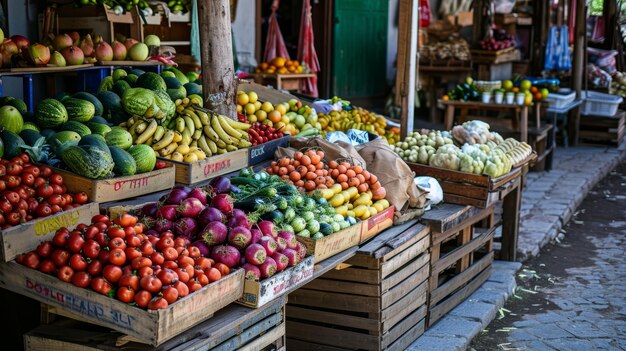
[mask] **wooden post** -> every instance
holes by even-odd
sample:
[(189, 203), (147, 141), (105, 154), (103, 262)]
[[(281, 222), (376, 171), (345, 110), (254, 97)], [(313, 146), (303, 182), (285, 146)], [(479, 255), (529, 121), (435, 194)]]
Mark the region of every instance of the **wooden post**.
[(409, 133), (413, 132), (414, 126), (414, 106), (416, 78), (418, 29), (418, 22), (419, 18), (418, 7), (418, 0), (400, 0), (399, 11), (398, 59), (396, 79), (396, 97), (400, 97), (401, 115), (401, 135), (404, 139)]
[(230, 4), (229, 0), (220, 0), (202, 1), (198, 0), (198, 15), (200, 35), (201, 57), (201, 66), (203, 93), (205, 101), (205, 106), (231, 118), (236, 120), (236, 106), (235, 101), (237, 85), (234, 68), (232, 48)]
[[(585, 0), (577, 0), (576, 5), (576, 15), (573, 60), (572, 74), (573, 80), (573, 88), (576, 92), (577, 99), (581, 97), (581, 94), (585, 64), (586, 20), (586, 5)], [(580, 109), (577, 108), (572, 119), (568, 121), (569, 129), (569, 145), (575, 146), (578, 142), (578, 136), (580, 120)]]

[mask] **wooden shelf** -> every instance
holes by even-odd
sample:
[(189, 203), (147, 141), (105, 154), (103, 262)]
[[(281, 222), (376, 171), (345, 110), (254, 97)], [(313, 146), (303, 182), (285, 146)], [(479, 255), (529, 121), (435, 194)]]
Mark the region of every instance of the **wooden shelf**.
[(161, 45), (178, 46), (188, 46), (190, 45), (190, 41), (161, 41)]

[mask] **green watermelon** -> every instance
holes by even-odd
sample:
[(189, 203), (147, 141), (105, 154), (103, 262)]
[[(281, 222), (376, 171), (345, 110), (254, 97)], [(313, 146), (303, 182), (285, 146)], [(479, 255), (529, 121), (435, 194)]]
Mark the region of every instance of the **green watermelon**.
[(202, 95), (202, 86), (195, 83), (185, 83), (184, 86), (187, 92), (187, 94), (191, 95), (193, 94)]
[(84, 100), (91, 102), (94, 106), (95, 107), (95, 111), (94, 115), (99, 116), (103, 115), (103, 105), (99, 99), (95, 96), (94, 95), (87, 92), (77, 92), (79, 93), (75, 93), (72, 97)]
[[(22, 130), (24, 122), (21, 114), (18, 109), (10, 105), (7, 105), (0, 107), (0, 128), (5, 129), (17, 134)], [(15, 101), (14, 99), (10, 101)]]
[(55, 99), (45, 99), (39, 103), (35, 111), (35, 118), (37, 125), (43, 128), (53, 128), (61, 125), (68, 121), (68, 113), (66, 109), (63, 104), (59, 101)]
[(105, 136), (105, 138), (107, 145), (120, 147), (120, 148), (125, 150), (129, 149), (132, 145), (133, 140), (132, 139), (132, 135), (127, 131), (119, 127), (113, 127)]
[(167, 87), (165, 82), (163, 78), (159, 75), (153, 72), (146, 72), (137, 79), (135, 86), (151, 90), (157, 90), (166, 91)]

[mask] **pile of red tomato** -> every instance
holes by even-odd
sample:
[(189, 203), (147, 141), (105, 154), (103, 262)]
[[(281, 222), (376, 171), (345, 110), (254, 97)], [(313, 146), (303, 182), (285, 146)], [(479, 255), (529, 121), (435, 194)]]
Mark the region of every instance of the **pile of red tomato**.
[(228, 267), (209, 258), (203, 257), (197, 247), (190, 245), (189, 240), (181, 237), (176, 238), (172, 232), (166, 231), (157, 235), (146, 235), (146, 226), (138, 221), (137, 217), (126, 214), (110, 222), (109, 216), (97, 215), (93, 217), (90, 225), (80, 223), (73, 232), (65, 228), (59, 229), (51, 241), (42, 242), (36, 249), (18, 257), (16, 261), (26, 266), (48, 274), (55, 275), (61, 280), (82, 288), (89, 288), (101, 294), (116, 298), (122, 302), (153, 310), (166, 308), (172, 303), (212, 282), (219, 280), (230, 272)]
[(62, 176), (53, 172), (52, 168), (45, 166), (38, 166), (31, 163), (28, 154), (22, 154), (9, 160), (5, 159), (0, 159), (0, 228), (5, 229), (34, 219), (48, 216), (64, 210), (68, 210), (88, 202), (88, 197), (86, 193), (82, 192), (73, 195), (68, 193)]

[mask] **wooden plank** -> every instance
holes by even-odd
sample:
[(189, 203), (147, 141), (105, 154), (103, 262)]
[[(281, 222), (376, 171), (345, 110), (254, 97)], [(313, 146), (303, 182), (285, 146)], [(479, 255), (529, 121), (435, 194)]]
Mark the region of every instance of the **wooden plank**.
[(444, 203), (428, 211), (427, 210), (421, 218), (421, 221), (427, 223), (431, 228), (434, 233), (443, 233), (457, 226), (461, 222), (470, 217), (473, 217), (479, 210), (470, 206), (466, 206)]
[(289, 338), (296, 338), (300, 340), (333, 345), (340, 345), (350, 349), (369, 350), (378, 350), (379, 341), (377, 337), (361, 333), (320, 326), (293, 321), (289, 321), (286, 332)]
[(429, 310), (428, 325), (431, 326), (444, 315), (466, 299), (488, 279), (491, 273), (491, 267), (489, 267), (481, 273), (468, 284), (443, 302)]
[(116, 201), (130, 198), (172, 188), (175, 183), (175, 171), (173, 167), (167, 167), (165, 168), (130, 176), (118, 177), (107, 179), (99, 179), (95, 180), (80, 176), (72, 172), (55, 168), (54, 171), (62, 175), (65, 180), (65, 184), (70, 192), (76, 192), (83, 191), (87, 193), (91, 201), (98, 202)]
[[(211, 349), (211, 350), (216, 351), (245, 350), (258, 350), (270, 344), (285, 333), (285, 329), (284, 316), (281, 314), (276, 314), (265, 319), (245, 330), (223, 343)], [(259, 335), (264, 335), (260, 337)]]
[(313, 280), (318, 278), (330, 271), (336, 271), (340, 270), (339, 265), (346, 261), (355, 254), (357, 247), (352, 247), (329, 258), (314, 266)]
[(476, 262), (466, 270), (453, 278), (447, 281), (441, 286), (430, 292), (429, 305), (434, 306), (452, 292), (469, 281), (487, 267), (493, 263), (494, 252), (491, 252)]
[(456, 261), (461, 259), (465, 255), (469, 254), (479, 248), (487, 242), (487, 241), (492, 240), (495, 232), (495, 228), (493, 228), (488, 231), (473, 239), (469, 242), (457, 248), (443, 256), (439, 260), (432, 262), (431, 260), (431, 275), (437, 275), (448, 267)]
[(360, 243), (364, 243), (388, 228), (393, 227), (395, 207), (390, 205), (390, 207), (374, 215), (367, 219), (362, 222), (362, 227), (360, 237)]
[(428, 269), (423, 269), (421, 274), (415, 274), (411, 275), (398, 285), (394, 286), (383, 294), (381, 297), (381, 308), (385, 309), (393, 304), (413, 290), (414, 287), (425, 281), (428, 274)]
[[(261, 350), (273, 344), (278, 338), (283, 337), (286, 333), (286, 325), (287, 324), (283, 323), (256, 339), (238, 350), (245, 351), (252, 351)], [(233, 350), (231, 349), (224, 349), (227, 350)]]
[(24, 338), (24, 351), (56, 351), (60, 350), (67, 351), (101, 351), (101, 349), (77, 344), (72, 342), (56, 340), (35, 335), (25, 334), (23, 338)]
[(12, 262), (0, 264), (0, 286), (4, 288), (59, 308), (65, 309), (81, 316), (92, 323), (114, 329), (153, 345), (158, 345), (180, 333), (199, 323), (240, 296), (243, 288), (243, 270), (238, 270), (218, 281), (208, 285), (180, 300), (170, 305), (167, 309), (156, 311), (146, 311), (120, 302), (87, 289), (77, 289), (72, 285), (61, 281), (54, 277)]
[(188, 184), (194, 184), (241, 169), (248, 166), (248, 149), (246, 148), (219, 155), (212, 156), (205, 159), (191, 163), (181, 162), (159, 158), (169, 164), (172, 164), (176, 169), (175, 179), (177, 183)]
[(448, 239), (452, 236), (458, 233), (459, 231), (468, 226), (473, 225), (492, 214), (494, 210), (493, 207), (485, 209), (480, 209), (472, 206), (472, 210), (468, 212), (464, 215), (462, 217), (458, 217), (452, 221), (449, 222), (444, 225), (445, 231), (437, 232), (432, 235), (432, 246), (436, 245)]
[(357, 250), (357, 254), (362, 255), (367, 255), (371, 256), (388, 241), (403, 233), (410, 233), (417, 232), (414, 227), (418, 225), (418, 220), (412, 220), (386, 230), (364, 245)]
[(414, 310), (426, 304), (428, 295), (428, 283), (425, 282), (419, 285), (404, 297), (380, 313), (380, 319), (383, 324), (383, 330), (388, 330), (394, 326), (407, 315)]
[(373, 332), (379, 332), (380, 328), (380, 322), (375, 319), (355, 316), (343, 313), (339, 313), (314, 309), (305, 308), (288, 304), (286, 307), (287, 315), (289, 319), (288, 323), (291, 323), (291, 319), (304, 320), (308, 321), (360, 329)]
[(10, 68), (2, 71), (2, 73), (8, 73), (31, 74), (54, 73), (68, 72), (77, 71), (81, 69), (89, 68), (95, 66), (92, 64), (83, 64), (79, 65), (58, 66), (50, 65), (43, 67), (20, 67)]
[(325, 259), (335, 255), (351, 247), (358, 245), (360, 239), (361, 229), (361, 223), (358, 223), (338, 232), (324, 237), (320, 239), (315, 239), (298, 236), (295, 237), (306, 246), (308, 254), (314, 256), (315, 263), (322, 261)]
[(429, 244), (430, 238), (424, 236), (417, 244), (410, 247), (403, 251), (399, 254), (383, 264), (380, 270), (381, 277), (384, 279), (398, 269), (403, 266), (408, 262), (412, 260), (422, 253), (428, 248)]
[(381, 304), (379, 299), (375, 297), (370, 297), (328, 292), (309, 290), (301, 288), (293, 292), (289, 296), (289, 303), (305, 306), (326, 308), (354, 312), (367, 312), (376, 313), (381, 310)]
[[(380, 257), (383, 262), (391, 260), (395, 255), (401, 252), (406, 248), (421, 240), (426, 237), (430, 234), (430, 226), (420, 226), (421, 230), (413, 237), (400, 236), (395, 238), (388, 242), (386, 246), (377, 251), (375, 255), (376, 257)], [(430, 240), (428, 240), (428, 243), (425, 249), (427, 249), (430, 244)]]
[(452, 182), (443, 180), (440, 183), (445, 192), (470, 197), (470, 198), (483, 199), (487, 198), (489, 194), (488, 188), (477, 187), (455, 182)]
[(517, 253), (517, 245), (519, 230), (519, 222), (521, 202), (521, 187), (517, 185), (503, 200), (502, 225), (502, 244), (499, 259), (507, 261), (515, 261)]
[(379, 284), (382, 279), (378, 270), (372, 270), (364, 269), (356, 267), (351, 267), (340, 270), (332, 270), (323, 275), (323, 278), (332, 279), (342, 280), (365, 283), (372, 284)]
[[(448, 193), (444, 193), (444, 201), (450, 203), (468, 205), (480, 208), (486, 208), (492, 205), (496, 201), (498, 200), (498, 193), (490, 193), (490, 199), (484, 200), (480, 200), (459, 195), (450, 194)], [(491, 195), (496, 195), (492, 197)]]
[(304, 286), (303, 288), (307, 289), (333, 292), (344, 293), (368, 296), (380, 296), (381, 294), (380, 288), (378, 285), (366, 284), (330, 279), (317, 278), (313, 280)]
[(425, 274), (426, 280), (430, 274), (430, 264), (429, 266), (430, 257), (428, 253), (424, 253), (417, 258), (413, 261), (401, 269), (395, 272), (391, 275), (387, 277), (381, 282), (380, 287), (380, 291), (384, 292), (395, 286), (411, 274), (415, 274), (421, 277)]
[(141, 61), (132, 61), (128, 60), (128, 61), (124, 60), (120, 61), (110, 60), (112, 61), (97, 61), (96, 64), (100, 66), (114, 66), (116, 67), (121, 66), (144, 67), (148, 66), (151, 67), (163, 65), (160, 61), (153, 60)]
[(349, 349), (324, 345), (317, 344), (313, 342), (309, 342), (301, 340), (291, 338), (287, 337), (287, 343), (290, 349), (301, 351), (348, 351)]
[[(387, 350), (396, 348), (399, 350), (403, 350), (411, 343), (416, 340), (419, 335), (423, 334), (425, 325), (425, 317), (427, 313), (427, 306), (423, 306), (413, 312), (408, 316), (398, 325), (394, 327), (382, 337), (381, 348)], [(403, 335), (407, 335), (401, 339), (398, 340)], [(399, 344), (394, 344), (397, 340)], [(393, 344), (393, 348), (389, 347)]]
[(99, 214), (98, 203), (89, 203), (67, 211), (63, 211), (48, 217), (37, 219), (0, 231), (0, 260), (7, 262), (12, 260), (19, 255), (35, 249), (42, 241), (51, 240), (58, 229), (65, 227), (72, 231), (79, 223), (89, 223), (91, 219), (94, 215)]

